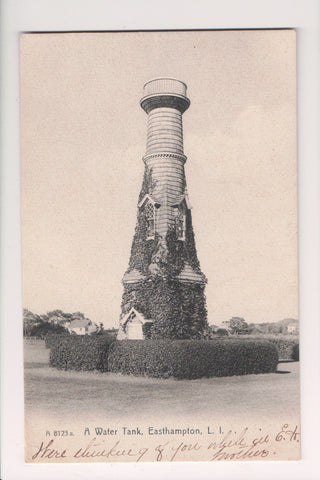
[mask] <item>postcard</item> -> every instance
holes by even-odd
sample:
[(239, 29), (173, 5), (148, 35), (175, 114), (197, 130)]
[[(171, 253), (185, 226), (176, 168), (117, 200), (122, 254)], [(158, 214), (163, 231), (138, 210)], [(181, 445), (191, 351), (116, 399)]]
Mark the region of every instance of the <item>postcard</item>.
[(22, 33), (20, 47), (21, 122), (22, 252), (25, 411), (25, 462), (32, 463), (243, 461), (299, 460), (300, 456), (300, 418), (297, 216), (296, 31), (289, 29), (272, 30), (166, 31), (42, 33)]

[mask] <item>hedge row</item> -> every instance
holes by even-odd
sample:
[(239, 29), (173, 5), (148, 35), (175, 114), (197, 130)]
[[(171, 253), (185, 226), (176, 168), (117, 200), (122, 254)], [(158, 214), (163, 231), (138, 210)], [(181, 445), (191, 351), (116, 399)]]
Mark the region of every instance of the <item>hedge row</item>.
[[(277, 335), (267, 334), (262, 336), (235, 336), (223, 338), (217, 338), (211, 341), (221, 341), (223, 340), (228, 341), (232, 340), (239, 341), (247, 340), (252, 341), (260, 341), (267, 340), (273, 343), (276, 347), (278, 351), (279, 359), (286, 360), (290, 359), (295, 361), (299, 361), (299, 337), (291, 335)], [(68, 337), (71, 335), (69, 333), (55, 334), (51, 333), (46, 335), (45, 340), (45, 344), (46, 348), (51, 348), (63, 335)]]
[(250, 374), (267, 373), (276, 371), (278, 360), (278, 353), (275, 345), (267, 341), (261, 340), (230, 340), (226, 341), (194, 340), (124, 340), (115, 342), (110, 350), (108, 363), (110, 372), (162, 378), (191, 379), (215, 376), (219, 377), (226, 376)]
[(298, 342), (294, 344), (292, 351), (292, 360), (297, 361), (299, 361), (299, 340)]
[(68, 332), (64, 333), (58, 333), (60, 334), (54, 333), (48, 333), (45, 337), (45, 348), (49, 349), (50, 348), (63, 336), (63, 337), (70, 336), (70, 333)]
[(48, 341), (50, 344), (50, 366), (60, 369), (67, 370), (93, 370), (108, 371), (108, 355), (110, 347), (114, 341), (114, 338), (105, 335), (101, 336), (83, 336), (73, 335), (67, 336), (61, 335), (57, 335), (51, 337)]
[(275, 336), (275, 337), (269, 339), (270, 343), (271, 342), (277, 347), (280, 359), (284, 359), (288, 360), (289, 359), (297, 361), (299, 360), (299, 337), (279, 337)]
[(232, 338), (250, 339), (258, 340), (260, 339), (267, 340), (273, 343), (276, 347), (279, 355), (279, 359), (286, 360), (290, 360), (299, 361), (299, 337), (292, 335), (278, 335), (266, 334), (262, 336), (254, 336), (256, 337), (248, 336), (234, 337)]

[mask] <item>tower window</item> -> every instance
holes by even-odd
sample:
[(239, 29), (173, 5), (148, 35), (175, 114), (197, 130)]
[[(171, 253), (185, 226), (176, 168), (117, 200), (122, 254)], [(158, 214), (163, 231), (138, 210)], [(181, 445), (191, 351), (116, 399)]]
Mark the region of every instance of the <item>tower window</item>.
[(185, 240), (185, 225), (186, 221), (185, 219), (185, 215), (184, 211), (180, 208), (177, 208), (176, 210), (175, 223), (177, 238), (180, 240)]
[(155, 208), (153, 204), (149, 201), (148, 201), (145, 206), (146, 230), (147, 228), (147, 239), (153, 239), (155, 235)]

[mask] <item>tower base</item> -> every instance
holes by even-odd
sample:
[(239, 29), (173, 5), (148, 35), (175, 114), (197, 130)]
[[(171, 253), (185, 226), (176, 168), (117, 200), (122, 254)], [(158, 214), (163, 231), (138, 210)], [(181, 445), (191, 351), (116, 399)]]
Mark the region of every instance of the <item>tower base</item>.
[[(137, 283), (125, 284), (122, 302), (122, 313), (120, 321), (120, 326), (119, 337), (130, 338), (130, 331), (141, 329), (144, 338), (161, 339), (165, 338), (172, 339), (184, 339), (201, 338), (202, 334), (207, 326), (207, 315), (204, 291), (204, 285), (195, 283), (180, 282), (176, 280), (164, 279), (160, 277), (151, 280)], [(133, 321), (140, 322), (141, 327), (133, 327)], [(130, 314), (135, 316), (130, 321)]]

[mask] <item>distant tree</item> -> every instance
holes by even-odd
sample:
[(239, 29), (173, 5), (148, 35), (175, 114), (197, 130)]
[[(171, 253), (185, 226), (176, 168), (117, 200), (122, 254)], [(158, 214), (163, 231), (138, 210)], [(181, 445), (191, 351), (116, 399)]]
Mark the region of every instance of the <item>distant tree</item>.
[(34, 313), (27, 309), (23, 309), (23, 332), (24, 336), (30, 336), (33, 328), (34, 327), (43, 323), (43, 321), (40, 315)]
[(43, 315), (42, 316), (43, 320), (50, 323), (64, 323), (66, 320), (68, 314), (65, 313), (61, 310), (57, 309), (57, 310), (50, 311)]
[(232, 334), (241, 334), (248, 333), (248, 325), (246, 321), (241, 317), (232, 317), (226, 324)]
[(104, 326), (102, 322), (101, 322), (96, 330), (91, 333), (91, 335), (102, 335), (106, 333), (106, 329), (105, 331)]
[(58, 309), (51, 311), (47, 312), (46, 316), (49, 318), (54, 317), (63, 317), (61, 318), (71, 317), (71, 314), (66, 313), (59, 309)]
[[(269, 324), (265, 322), (258, 324), (258, 327), (261, 332), (262, 333), (266, 334), (269, 333)], [(252, 324), (256, 327), (257, 327), (257, 324)]]
[(209, 340), (215, 338), (217, 334), (218, 327), (215, 325), (211, 324), (206, 327), (203, 333), (202, 338), (205, 339)]
[(250, 335), (258, 335), (263, 333), (263, 330), (257, 324), (251, 323), (248, 325), (248, 329), (247, 333)]
[(42, 317), (45, 321), (57, 323), (62, 325), (66, 323), (66, 322), (70, 322), (74, 320), (84, 320), (84, 319), (89, 321), (82, 312), (66, 313), (59, 309), (57, 309), (52, 311), (46, 312), (48, 313), (42, 316)]
[(31, 329), (30, 336), (43, 339), (47, 336), (46, 335), (50, 333), (61, 334), (63, 333), (68, 334), (68, 330), (66, 330), (63, 326), (47, 322), (43, 322), (40, 324), (36, 325)]
[(77, 319), (86, 319), (85, 315), (81, 312), (75, 312), (71, 314), (72, 320)]
[(228, 330), (225, 328), (218, 328), (217, 332), (216, 332), (218, 336), (228, 336), (229, 334)]
[[(23, 309), (23, 328), (24, 336), (41, 336), (43, 332), (63, 333), (67, 331), (64, 326), (67, 322), (71, 322), (74, 320), (86, 320), (91, 327), (92, 321), (86, 317), (82, 312), (66, 313), (59, 309), (54, 310), (41, 315), (35, 314), (27, 309)], [(104, 333), (103, 324), (100, 324), (100, 328), (96, 329), (102, 333)]]
[(282, 325), (280, 325), (277, 321), (276, 323), (272, 323), (268, 324), (268, 333), (276, 334), (280, 334), (282, 331)]

